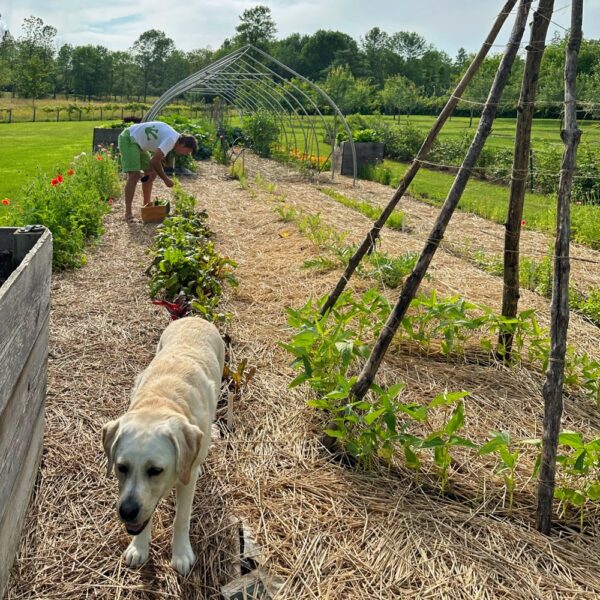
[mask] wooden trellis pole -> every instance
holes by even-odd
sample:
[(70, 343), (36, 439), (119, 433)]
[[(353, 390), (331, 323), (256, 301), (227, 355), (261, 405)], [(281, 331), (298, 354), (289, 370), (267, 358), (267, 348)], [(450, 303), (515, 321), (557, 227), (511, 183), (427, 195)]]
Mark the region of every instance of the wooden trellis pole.
[(577, 125), (576, 89), (577, 62), (582, 33), (583, 0), (573, 0), (572, 6), (570, 35), (566, 53), (564, 77), (565, 81), (565, 110), (564, 127), (561, 133), (565, 148), (562, 161), (557, 203), (557, 232), (555, 245), (553, 290), (551, 316), (551, 348), (549, 365), (543, 390), (544, 400), (544, 417), (542, 451), (537, 500), (537, 529), (547, 535), (551, 530), (557, 447), (563, 406), (562, 401), (567, 332), (569, 320), (569, 279), (570, 203), (573, 177), (576, 166), (576, 156), (581, 133)]
[[(510, 188), (510, 198), (507, 219), (505, 223), (504, 262), (504, 284), (502, 306), (502, 314), (507, 317), (516, 317), (519, 298), (519, 250), (524, 201), (527, 184), (527, 176), (530, 159), (531, 133), (540, 68), (545, 46), (545, 41), (553, 10), (554, 0), (540, 0), (537, 10), (535, 11), (527, 53), (518, 108), (513, 164)], [(506, 359), (510, 358), (513, 337), (512, 333), (501, 333), (499, 337), (500, 354)]]
[(383, 357), (405, 314), (423, 278), (443, 236), (449, 221), (459, 201), (486, 140), (490, 133), (500, 99), (507, 82), (523, 36), (532, 0), (521, 0), (507, 47), (495, 77), (481, 117), (477, 131), (426, 243), (418, 262), (405, 283), (398, 301), (382, 329), (373, 349), (352, 391), (352, 395), (358, 400), (362, 399), (370, 388)]
[(504, 23), (515, 4), (517, 0), (508, 0), (502, 8), (482, 46), (453, 92), (440, 114), (432, 126), (427, 136), (415, 158), (399, 184), (391, 199), (355, 253), (351, 258), (343, 274), (320, 311), (322, 315), (335, 304), (363, 257), (373, 248), (382, 228), (420, 169), (423, 161), (427, 156), (438, 134), (460, 100), (465, 89), (477, 72), (481, 64), (487, 55)]

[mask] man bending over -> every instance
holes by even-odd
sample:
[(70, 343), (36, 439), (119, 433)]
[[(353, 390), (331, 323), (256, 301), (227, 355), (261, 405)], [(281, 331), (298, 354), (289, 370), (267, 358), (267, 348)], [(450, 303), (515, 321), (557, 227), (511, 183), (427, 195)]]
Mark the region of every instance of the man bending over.
[[(120, 151), (123, 171), (127, 173), (127, 181), (125, 187), (125, 218), (127, 222), (133, 222), (132, 208), (133, 198), (138, 181), (142, 178), (143, 206), (151, 205), (151, 201), (153, 182), (157, 175), (162, 179), (167, 187), (173, 187), (173, 181), (165, 174), (162, 164), (164, 158), (173, 148), (176, 153), (185, 155), (197, 152), (197, 143), (195, 137), (188, 135), (181, 135), (168, 125), (159, 121), (137, 123), (123, 131), (118, 137), (118, 146)], [(144, 171), (144, 177), (140, 174)]]

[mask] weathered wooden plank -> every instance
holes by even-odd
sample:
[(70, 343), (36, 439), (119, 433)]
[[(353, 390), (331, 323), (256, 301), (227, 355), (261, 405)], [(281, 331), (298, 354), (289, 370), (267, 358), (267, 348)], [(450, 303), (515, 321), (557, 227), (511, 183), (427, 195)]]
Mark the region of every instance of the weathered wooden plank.
[(36, 426), (36, 417), (44, 403), (47, 375), (48, 319), (47, 317), (36, 340), (31, 353), (22, 369), (21, 375), (12, 394), (0, 415), (0, 520), (2, 520), (6, 510), (11, 510), (9, 500), (23, 473), (23, 466), (32, 443), (32, 434)]
[(10, 571), (20, 542), (21, 532), (34, 484), (36, 479), (42, 448), (44, 417), (44, 410), (40, 408), (39, 414), (32, 417), (35, 427), (32, 433), (28, 454), (22, 468), (22, 474), (8, 502), (8, 510), (0, 521), (0, 598), (2, 598), (7, 584)]
[(1, 413), (12, 394), (13, 389), (41, 328), (49, 313), (50, 305), (49, 293), (51, 273), (52, 252), (51, 233), (46, 231), (31, 251), (0, 288), (0, 413)]

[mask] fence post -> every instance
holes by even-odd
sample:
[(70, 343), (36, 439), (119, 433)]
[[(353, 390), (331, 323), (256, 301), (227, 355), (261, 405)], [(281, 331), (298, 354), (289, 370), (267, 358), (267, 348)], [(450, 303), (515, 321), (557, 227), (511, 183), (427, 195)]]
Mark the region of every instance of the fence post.
[(8, 109), (8, 114), (9, 118), (8, 122), (11, 123), (12, 123), (12, 108), (10, 109)]
[(33, 122), (36, 122), (36, 108), (37, 107), (33, 106)]

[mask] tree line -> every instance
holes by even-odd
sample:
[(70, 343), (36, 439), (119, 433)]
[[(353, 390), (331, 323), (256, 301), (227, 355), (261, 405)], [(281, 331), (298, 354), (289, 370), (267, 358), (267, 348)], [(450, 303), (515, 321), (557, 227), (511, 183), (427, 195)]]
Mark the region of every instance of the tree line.
[[(471, 55), (462, 47), (454, 58), (438, 49), (417, 32), (387, 32), (375, 26), (357, 40), (342, 31), (319, 30), (309, 35), (295, 33), (285, 38), (276, 39), (277, 28), (268, 7), (259, 5), (243, 11), (233, 35), (216, 50), (205, 48), (182, 52), (163, 31), (152, 29), (141, 34), (127, 51), (112, 51), (101, 45), (56, 45), (57, 29), (34, 15), (24, 20), (21, 35), (15, 38), (10, 31), (0, 31), (0, 90), (24, 98), (36, 99), (59, 95), (82, 97), (88, 99), (144, 99), (161, 94), (176, 83), (243, 45), (250, 43), (264, 50), (301, 75), (323, 86), (344, 112), (403, 114), (437, 112), (471, 59)], [(539, 86), (539, 112), (541, 116), (558, 116), (563, 96), (563, 69), (566, 38), (556, 35), (546, 46)], [(600, 99), (600, 40), (587, 39), (583, 42), (579, 57), (578, 97), (582, 103), (581, 116), (598, 116)], [(492, 54), (486, 60), (464, 97), (463, 112), (478, 112), (486, 96), (500, 60), (500, 54)], [(500, 114), (515, 114), (524, 61), (519, 57), (513, 69)]]

